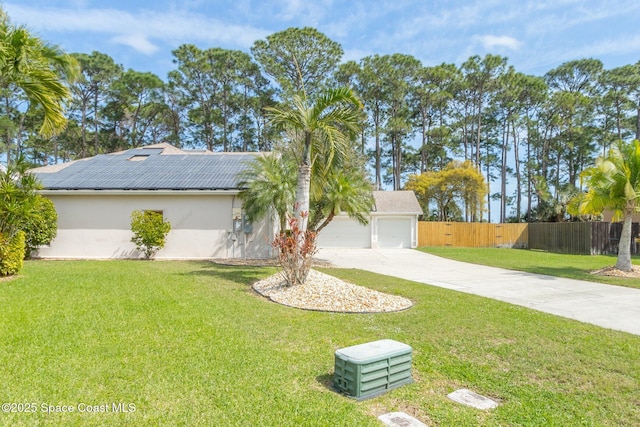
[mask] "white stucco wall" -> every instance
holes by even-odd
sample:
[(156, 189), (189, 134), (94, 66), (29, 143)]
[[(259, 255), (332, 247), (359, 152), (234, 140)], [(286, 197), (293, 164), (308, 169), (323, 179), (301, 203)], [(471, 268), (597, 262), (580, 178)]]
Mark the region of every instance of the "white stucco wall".
[(354, 219), (349, 218), (345, 215), (338, 216), (321, 231), (318, 237), (318, 248), (335, 248), (339, 247), (352, 248), (359, 248), (363, 247), (376, 249), (396, 247), (413, 248), (417, 247), (418, 233), (418, 216), (414, 214), (379, 214), (375, 213), (370, 216), (369, 225), (363, 226)]
[(363, 225), (343, 214), (334, 217), (332, 221), (323, 229), (320, 232), (317, 237), (317, 244), (318, 248), (371, 248), (371, 221), (368, 225)]
[(132, 210), (151, 210), (162, 211), (165, 219), (170, 222), (172, 228), (167, 237), (166, 246), (155, 255), (156, 259), (252, 258), (268, 258), (272, 255), (270, 243), (273, 235), (271, 224), (265, 220), (253, 225), (253, 233), (232, 233), (232, 208), (241, 208), (241, 200), (232, 194), (181, 192), (174, 194), (143, 194), (133, 191), (128, 194), (95, 193), (91, 194), (44, 194), (54, 202), (58, 216), (58, 234), (49, 247), (40, 248), (37, 257), (48, 258), (136, 258), (141, 256), (131, 241), (130, 218)]
[(372, 248), (413, 248), (417, 247), (417, 215), (398, 215), (377, 215), (373, 217), (372, 224)]

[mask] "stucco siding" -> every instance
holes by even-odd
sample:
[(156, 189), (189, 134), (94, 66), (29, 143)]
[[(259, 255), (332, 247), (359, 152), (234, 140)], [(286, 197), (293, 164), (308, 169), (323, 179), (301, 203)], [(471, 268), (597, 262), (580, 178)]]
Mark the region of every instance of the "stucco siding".
[(372, 217), (372, 248), (390, 248), (394, 247), (413, 248), (417, 247), (417, 215), (408, 215), (391, 214), (387, 215), (376, 215)]
[(377, 248), (411, 248), (416, 247), (413, 245), (412, 232), (412, 217), (382, 217), (376, 218), (377, 242)]
[(333, 220), (318, 234), (317, 245), (320, 248), (338, 248), (342, 247), (351, 248), (371, 248), (371, 224), (364, 225), (360, 224), (357, 220), (350, 218), (345, 215), (340, 215), (333, 218)]
[(140, 256), (131, 240), (130, 217), (132, 210), (149, 210), (162, 211), (165, 219), (171, 223), (172, 229), (167, 237), (166, 246), (156, 254), (156, 258), (206, 259), (211, 258), (268, 258), (271, 254), (271, 231), (267, 220), (253, 225), (253, 233), (232, 233), (232, 209), (241, 207), (240, 200), (232, 195), (216, 194), (139, 195), (134, 193), (130, 195), (99, 194), (93, 195), (47, 195), (54, 203), (58, 216), (58, 234), (49, 247), (41, 248), (36, 255), (45, 258), (136, 258)]
[(393, 214), (387, 215), (374, 213), (370, 217), (369, 225), (363, 226), (354, 219), (343, 216), (335, 217), (331, 223), (321, 231), (318, 237), (318, 248), (334, 248), (339, 247), (352, 248), (369, 247), (373, 249), (398, 247), (411, 248), (417, 247), (417, 215), (407, 215)]

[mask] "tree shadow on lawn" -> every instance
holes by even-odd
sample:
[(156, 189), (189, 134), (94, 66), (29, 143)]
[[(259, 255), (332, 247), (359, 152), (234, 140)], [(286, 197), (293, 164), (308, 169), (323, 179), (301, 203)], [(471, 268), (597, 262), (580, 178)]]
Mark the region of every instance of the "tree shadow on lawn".
[(251, 285), (255, 282), (276, 273), (276, 269), (272, 267), (244, 266), (240, 265), (224, 265), (211, 262), (212, 263), (201, 264), (200, 270), (194, 270), (183, 274), (188, 275), (202, 276), (221, 279), (230, 281), (244, 285)]
[[(541, 266), (537, 268), (531, 268), (526, 272), (543, 276), (543, 279), (552, 282), (561, 279), (567, 279), (604, 285), (633, 288), (640, 289), (640, 282), (637, 277), (624, 277), (620, 275), (608, 275), (595, 273), (596, 270), (590, 270), (582, 268), (570, 267), (547, 267)], [(612, 263), (611, 267), (616, 263)]]
[[(548, 267), (540, 266), (540, 267), (528, 269), (530, 273), (532, 273), (546, 276), (550, 276), (548, 280), (563, 278), (607, 284), (604, 276), (594, 273), (602, 269), (599, 268), (592, 270), (581, 268), (566, 266), (568, 267)], [(612, 285), (624, 285), (626, 280), (632, 281), (634, 278), (615, 276), (610, 276), (618, 279), (622, 279), (620, 283), (614, 284), (608, 283)], [(630, 282), (629, 286), (634, 287), (639, 287)], [(613, 267), (615, 264), (615, 259), (614, 262), (608, 267)]]
[(583, 269), (572, 267), (553, 267), (539, 266), (541, 267), (530, 268), (528, 272), (531, 273), (546, 276), (551, 276), (547, 279), (552, 280), (560, 278), (570, 278), (574, 279), (579, 277), (583, 275), (586, 277), (589, 273), (589, 271)]

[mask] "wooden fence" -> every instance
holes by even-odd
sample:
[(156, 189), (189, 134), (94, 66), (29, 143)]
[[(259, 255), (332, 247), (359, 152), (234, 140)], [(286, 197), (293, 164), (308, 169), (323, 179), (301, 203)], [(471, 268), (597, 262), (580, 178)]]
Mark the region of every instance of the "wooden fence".
[(610, 228), (611, 224), (607, 222), (579, 222), (575, 223), (532, 223), (528, 224), (529, 244), (529, 248), (561, 253), (595, 255), (611, 252), (610, 237)]
[[(445, 222), (427, 222), (421, 221), (418, 225), (418, 246), (484, 247), (499, 247), (536, 249), (554, 252), (577, 254), (600, 254), (617, 252), (620, 224), (604, 222), (562, 223), (537, 223), (501, 224), (479, 223)], [(631, 249), (632, 253), (638, 253), (640, 242), (632, 238)], [(640, 228), (634, 224), (633, 238), (637, 237), (640, 232)]]
[[(611, 224), (610, 230), (608, 234), (609, 242), (610, 245), (609, 252), (613, 253), (617, 253), (619, 241), (622, 230), (622, 223), (617, 222)], [(631, 248), (630, 246), (631, 253), (635, 255), (640, 254), (640, 223), (632, 223), (632, 235)]]
[(527, 224), (504, 224), (449, 222), (440, 222), (420, 221), (418, 225), (418, 246), (483, 247), (528, 248)]

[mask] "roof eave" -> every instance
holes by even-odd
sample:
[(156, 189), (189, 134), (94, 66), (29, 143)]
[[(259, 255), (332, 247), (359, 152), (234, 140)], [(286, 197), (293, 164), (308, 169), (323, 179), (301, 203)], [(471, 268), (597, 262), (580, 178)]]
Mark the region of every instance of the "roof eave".
[(423, 214), (423, 212), (386, 212), (374, 211), (370, 214), (379, 216), (383, 215), (396, 216), (401, 216), (414, 215), (418, 216)]
[(237, 194), (242, 190), (235, 188), (231, 189), (44, 189), (37, 191), (42, 195), (90, 195), (94, 196), (107, 195), (203, 195), (222, 194), (233, 195)]

